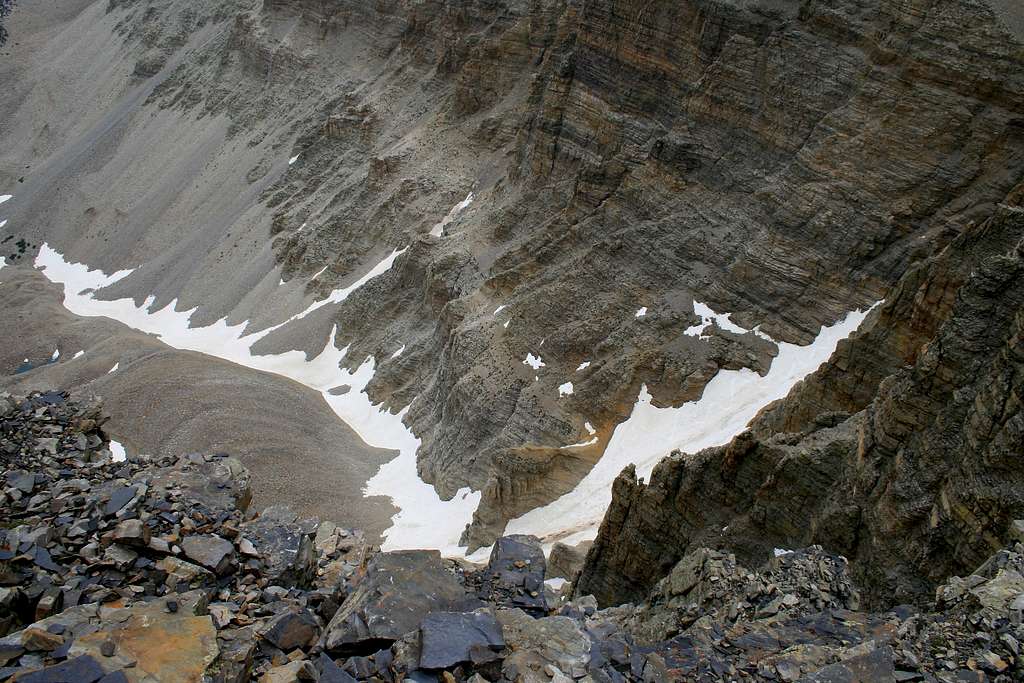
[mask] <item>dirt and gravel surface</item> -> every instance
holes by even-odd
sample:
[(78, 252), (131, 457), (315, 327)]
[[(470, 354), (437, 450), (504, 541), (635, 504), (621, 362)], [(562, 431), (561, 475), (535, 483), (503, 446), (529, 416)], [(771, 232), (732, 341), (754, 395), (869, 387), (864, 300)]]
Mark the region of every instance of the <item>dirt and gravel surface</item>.
[[(327, 405), (320, 394), (283, 377), (250, 369), (199, 353), (175, 350), (152, 337), (105, 318), (85, 318), (73, 315), (62, 306), (62, 290), (33, 269), (0, 267), (0, 307), (4, 319), (0, 327), (0, 367), (10, 369), (0, 380), (0, 388), (18, 393), (58, 386), (82, 396), (103, 397), (111, 418), (105, 428), (131, 452), (164, 455), (198, 452), (225, 452), (239, 458), (253, 474), (253, 487), (262, 505), (288, 503), (298, 512), (366, 530), (372, 539), (387, 527), (394, 508), (385, 497), (363, 497), (362, 486), (395, 452), (368, 447)], [(55, 349), (61, 352), (56, 361), (50, 362)]]

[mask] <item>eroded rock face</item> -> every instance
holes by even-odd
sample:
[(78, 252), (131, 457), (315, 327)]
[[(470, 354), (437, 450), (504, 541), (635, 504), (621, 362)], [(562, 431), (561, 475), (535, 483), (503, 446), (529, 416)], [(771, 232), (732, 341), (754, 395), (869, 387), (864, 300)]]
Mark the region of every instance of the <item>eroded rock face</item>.
[[(154, 264), (111, 292), (198, 307), (194, 323), (251, 320), (254, 330), (282, 322), (316, 296), (352, 283), (395, 249), (405, 249), (392, 269), (318, 317), (261, 339), (257, 351), (318, 350), (336, 321), (348, 365), (376, 359), (369, 395), (396, 411), (410, 405), (406, 419), (422, 441), (419, 472), (447, 498), (466, 484), (483, 492), (483, 504), (464, 541), (476, 547), (492, 543), (509, 520), (572, 489), (590, 469), (615, 425), (627, 416), (643, 383), (661, 406), (695, 399), (719, 369), (746, 367), (763, 372), (776, 350), (763, 339), (713, 328), (705, 341), (679, 334), (695, 322), (695, 298), (781, 340), (808, 342), (821, 325), (884, 297), (914, 263), (935, 253), (1006, 195), (1023, 169), (1021, 44), (985, 0), (952, 0), (930, 9), (879, 1), (832, 3), (628, 0), (475, 3), (452, 0), (209, 2), (107, 2), (102, 32), (85, 13), (54, 34), (85, 34), (83, 53), (116, 40), (135, 95), (123, 140), (162, 141), (159, 153), (141, 155), (132, 143), (81, 143), (78, 129), (105, 130), (105, 113), (51, 121), (46, 144), (17, 143), (5, 174), (36, 156), (66, 160), (65, 170), (26, 179), (33, 193), (14, 208), (9, 229), (25, 230), (34, 245), (46, 238), (87, 259)], [(85, 207), (78, 164), (84, 145), (106, 161), (89, 182), (109, 189), (108, 202)], [(63, 70), (48, 63), (12, 86), (12, 103), (46, 89), (34, 80)], [(37, 140), (35, 120), (11, 104), (12, 139)], [(472, 191), (474, 200), (434, 237), (433, 228)], [(846, 403), (863, 408), (869, 396), (851, 382)], [(592, 448), (565, 449), (588, 438), (588, 421), (599, 436)], [(94, 89), (103, 93), (129, 91), (122, 78)], [(870, 371), (869, 385), (892, 373), (884, 362)], [(119, 239), (116, 253), (103, 246), (107, 229)], [(528, 354), (545, 359), (538, 371), (523, 363)], [(140, 192), (140, 177), (167, 179)], [(198, 141), (183, 153), (179, 140)]]
[[(1021, 405), (1024, 286), (1024, 212), (1016, 205), (1000, 205), (992, 216), (966, 231), (943, 252), (908, 274), (861, 333), (844, 344), (830, 362), (728, 445), (691, 456), (675, 455), (660, 463), (645, 486), (628, 469), (616, 480), (613, 501), (577, 586), (579, 594), (593, 592), (603, 605), (640, 598), (695, 544), (729, 548), (748, 561), (773, 549), (817, 543), (850, 558), (852, 571), (870, 600), (922, 601), (943, 578), (970, 570), (1013, 535), (1013, 519), (1024, 511), (1024, 472), (1015, 456), (1024, 446)], [(869, 401), (862, 383), (876, 389)], [(802, 431), (786, 433), (788, 425)]]

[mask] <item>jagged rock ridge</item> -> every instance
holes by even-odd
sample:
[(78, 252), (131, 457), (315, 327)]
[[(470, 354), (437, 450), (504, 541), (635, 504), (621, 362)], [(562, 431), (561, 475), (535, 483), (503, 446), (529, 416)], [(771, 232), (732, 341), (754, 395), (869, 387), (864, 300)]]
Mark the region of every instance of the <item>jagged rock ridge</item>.
[(850, 558), (853, 573), (873, 601), (921, 601), (949, 575), (965, 573), (1005, 542), (1024, 506), (1024, 474), (1018, 457), (1024, 447), (1022, 324), (1024, 320), (1024, 216), (1016, 192), (987, 219), (970, 227), (939, 254), (911, 270), (859, 333), (842, 345), (831, 360), (728, 445), (691, 456), (676, 454), (661, 463), (645, 486), (627, 470), (617, 479), (613, 500), (576, 589), (595, 594), (603, 605), (641, 597), (692, 547), (707, 545), (732, 549), (744, 558), (759, 557), (769, 550), (818, 543)]

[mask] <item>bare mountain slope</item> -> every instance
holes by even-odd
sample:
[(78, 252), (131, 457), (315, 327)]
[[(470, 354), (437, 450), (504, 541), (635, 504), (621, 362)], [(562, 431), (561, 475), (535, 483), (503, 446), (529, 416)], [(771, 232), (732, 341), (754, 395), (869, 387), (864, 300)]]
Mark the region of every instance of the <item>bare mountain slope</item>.
[(909, 5), (882, 2), (543, 0), (328, 1), (81, 1), (20, 7), (9, 23), (19, 40), (0, 64), (0, 83), (12, 94), (0, 106), (0, 191), (16, 195), (0, 209), (4, 233), (50, 243), (74, 261), (136, 271), (101, 294), (196, 310), (192, 324), (250, 321), (250, 330), (267, 328), (355, 281), (398, 248), (393, 268), (302, 322), (284, 326), (259, 340), (258, 352), (319, 351), (335, 323), (349, 370), (375, 358), (369, 395), (398, 412), (421, 440), (418, 471), (447, 498), (466, 485), (484, 493), (466, 543), (486, 546), (510, 520), (567, 492), (587, 473), (645, 385), (658, 406), (695, 401), (720, 368), (766, 372), (778, 347), (755, 332), (735, 333), (716, 323), (698, 337), (682, 333), (700, 322), (695, 300), (776, 341), (808, 343), (822, 326), (887, 296), (913, 264), (940, 251), (1008, 194), (1024, 168), (1024, 72), (1020, 42), (983, 0), (937, 0)]

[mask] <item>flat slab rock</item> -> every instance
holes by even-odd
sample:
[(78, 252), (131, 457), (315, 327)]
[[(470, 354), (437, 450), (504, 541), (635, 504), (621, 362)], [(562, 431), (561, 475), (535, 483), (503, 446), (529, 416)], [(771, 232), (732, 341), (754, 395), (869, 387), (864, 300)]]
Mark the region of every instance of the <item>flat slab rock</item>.
[(437, 551), (412, 550), (378, 554), (368, 565), (366, 574), (328, 624), (322, 642), (327, 651), (340, 654), (371, 654), (419, 628), (424, 618), (432, 612), (467, 612), (483, 606), (479, 599), (469, 594), (454, 573), (449, 570)]
[(495, 659), (497, 653), (502, 651), (505, 646), (502, 628), (491, 611), (485, 609), (467, 613), (437, 612), (429, 614), (424, 618), (420, 627), (421, 644), (420, 667), (424, 669), (441, 669), (455, 666), (465, 662), (481, 663)]
[(190, 535), (181, 540), (181, 548), (189, 559), (219, 575), (223, 575), (230, 567), (234, 558), (234, 545), (229, 541), (219, 536), (213, 535)]

